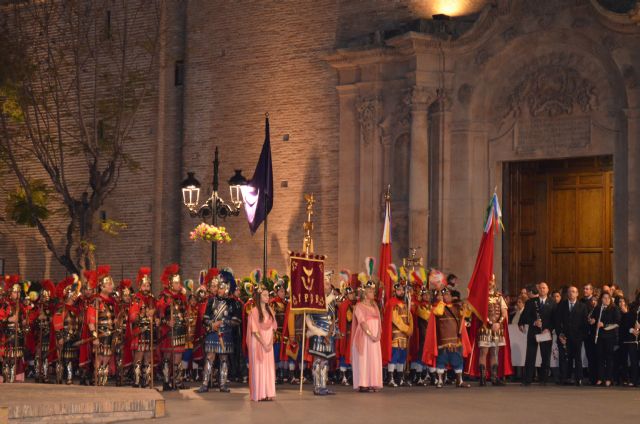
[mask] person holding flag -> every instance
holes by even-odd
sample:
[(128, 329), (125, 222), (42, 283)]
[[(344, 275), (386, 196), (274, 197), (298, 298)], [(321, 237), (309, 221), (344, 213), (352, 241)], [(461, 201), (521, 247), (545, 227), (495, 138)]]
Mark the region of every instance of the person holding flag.
[(488, 214), (474, 270), (469, 285), (468, 303), (473, 315), (470, 331), (470, 336), (473, 343), (472, 352), (468, 362), (468, 374), (480, 378), (480, 386), (486, 386), (486, 379), (489, 375), (492, 385), (503, 385), (502, 379), (512, 373), (510, 346), (508, 335), (508, 312), (506, 303), (501, 293), (497, 292), (495, 275), (493, 274), (494, 244), (494, 237), (501, 227), (501, 211), (497, 196), (494, 192), (488, 210)]
[(410, 337), (413, 332), (413, 322), (409, 307), (406, 301), (406, 288), (407, 282), (406, 273), (401, 269), (400, 275), (395, 271), (395, 265), (389, 267), (389, 274), (394, 283), (393, 287), (394, 297), (389, 299), (384, 312), (382, 338), (381, 337), (383, 362), (387, 364), (388, 378), (387, 385), (393, 387), (408, 385), (404, 378), (405, 363), (406, 363)]

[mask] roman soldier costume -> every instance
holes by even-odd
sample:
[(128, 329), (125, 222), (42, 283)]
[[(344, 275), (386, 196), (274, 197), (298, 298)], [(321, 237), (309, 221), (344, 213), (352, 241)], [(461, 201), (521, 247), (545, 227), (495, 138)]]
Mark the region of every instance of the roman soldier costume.
[(487, 359), (489, 363), (490, 379), (493, 385), (503, 386), (502, 377), (512, 374), (511, 355), (508, 337), (508, 324), (507, 305), (502, 294), (496, 291), (495, 274), (489, 284), (487, 321), (482, 322), (474, 315), (471, 328), (471, 339), (476, 341), (472, 351), (469, 369), (469, 375), (480, 377), (480, 386), (486, 386), (487, 370)]
[[(51, 297), (55, 295), (55, 285), (49, 280), (44, 280), (41, 285), (38, 297), (31, 314), (33, 318), (32, 323), (32, 332), (34, 347), (35, 375), (35, 381), (39, 382), (48, 383), (48, 378), (49, 359), (51, 348), (52, 331), (51, 333), (52, 323)], [(32, 285), (31, 289), (35, 288)]]
[(105, 287), (113, 287), (113, 280), (109, 274), (110, 270), (110, 266), (99, 266), (95, 272), (98, 283), (99, 294), (97, 294), (87, 308), (85, 321), (90, 332), (90, 336), (93, 341), (93, 353), (96, 357), (96, 364), (94, 370), (94, 381), (97, 386), (106, 386), (108, 382), (109, 372), (109, 363), (115, 352), (114, 339), (116, 335), (117, 327), (118, 307), (114, 298), (109, 294), (105, 293)]
[(184, 389), (182, 378), (182, 367), (181, 356), (185, 349), (187, 340), (187, 299), (185, 294), (186, 290), (182, 286), (179, 274), (179, 267), (176, 263), (166, 267), (161, 278), (165, 288), (160, 294), (156, 304), (161, 324), (160, 333), (160, 349), (163, 354), (163, 375), (164, 379), (163, 390)]
[(222, 270), (220, 276), (218, 296), (209, 299), (203, 319), (203, 324), (206, 333), (204, 346), (206, 355), (203, 378), (203, 382), (198, 392), (207, 392), (210, 379), (212, 374), (215, 357), (219, 357), (219, 383), (221, 392), (230, 392), (227, 385), (229, 368), (229, 355), (234, 352), (234, 328), (241, 324), (241, 312), (238, 308), (236, 302), (228, 295), (235, 290), (235, 280), (232, 273)]
[(150, 356), (153, 354), (152, 349), (153, 344), (152, 339), (156, 301), (151, 291), (151, 278), (150, 280), (151, 269), (146, 267), (140, 267), (136, 280), (138, 290), (133, 297), (129, 311), (129, 335), (130, 347), (134, 357), (133, 372), (133, 387), (145, 387), (151, 383), (151, 371)]
[(312, 368), (314, 388), (314, 395), (324, 396), (333, 394), (335, 393), (327, 388), (329, 369), (329, 360), (333, 359), (336, 355), (335, 350), (335, 338), (339, 335), (339, 331), (337, 327), (337, 305), (332, 289), (326, 297), (326, 311), (321, 313), (308, 314), (306, 318), (307, 332), (307, 336), (309, 339), (309, 353), (313, 358), (313, 363)]
[(115, 321), (116, 327), (113, 341), (115, 362), (116, 366), (116, 386), (123, 386), (127, 371), (132, 363), (132, 356), (130, 348), (129, 313), (132, 300), (132, 281), (128, 279), (123, 279), (119, 284), (117, 291), (115, 293), (115, 297), (118, 307), (118, 314)]
[(26, 311), (21, 301), (22, 287), (19, 282), (21, 277), (14, 275), (8, 281), (8, 286), (6, 287), (7, 295), (0, 308), (0, 323), (3, 329), (2, 344), (4, 346), (3, 359), (3, 366), (2, 370), (4, 381), (11, 383), (15, 382), (16, 376), (23, 367), (25, 333), (29, 331)]
[(76, 304), (81, 292), (81, 283), (77, 277), (68, 277), (56, 285), (56, 296), (60, 301), (56, 307), (52, 320), (54, 336), (56, 365), (55, 369), (56, 373), (56, 383), (61, 384), (65, 380), (64, 375), (66, 371), (66, 384), (73, 384), (74, 369), (74, 365), (78, 359), (78, 348), (77, 344), (80, 334), (80, 321), (81, 311)]

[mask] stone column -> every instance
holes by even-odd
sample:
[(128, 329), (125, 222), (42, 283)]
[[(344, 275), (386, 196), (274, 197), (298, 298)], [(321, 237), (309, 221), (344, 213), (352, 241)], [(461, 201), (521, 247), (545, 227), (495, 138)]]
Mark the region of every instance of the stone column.
[(436, 97), (435, 89), (415, 85), (412, 90), (411, 97), (411, 138), (410, 171), (409, 208), (409, 247), (421, 249), (420, 255), (425, 256), (428, 245), (429, 194), (429, 172), (428, 157), (429, 147), (428, 108)]
[(338, 219), (338, 262), (355, 272), (359, 263), (358, 257), (359, 249), (359, 218), (358, 213), (360, 174), (359, 170), (360, 152), (360, 147), (358, 131), (358, 115), (356, 109), (357, 88), (353, 85), (337, 86), (339, 98), (339, 164), (338, 203), (337, 207)]
[(640, 263), (637, 259), (640, 255), (640, 108), (631, 108), (625, 110), (627, 121), (627, 170), (628, 174), (627, 187), (627, 207), (628, 212), (627, 235), (628, 244), (627, 251), (628, 256), (627, 283), (627, 291), (632, 293), (638, 286), (638, 277), (640, 274)]

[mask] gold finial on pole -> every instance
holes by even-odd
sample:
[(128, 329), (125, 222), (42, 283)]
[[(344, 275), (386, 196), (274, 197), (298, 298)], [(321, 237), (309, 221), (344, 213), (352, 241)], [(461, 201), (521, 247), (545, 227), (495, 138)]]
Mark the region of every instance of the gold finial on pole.
[(312, 236), (313, 224), (312, 220), (313, 210), (313, 205), (315, 201), (313, 193), (309, 194), (305, 194), (304, 197), (307, 204), (306, 208), (307, 216), (307, 221), (303, 223), (304, 235), (303, 246), (303, 250), (305, 254), (310, 255), (314, 251), (313, 244)]
[(412, 271), (417, 267), (423, 267), (423, 258), (417, 256), (417, 252), (420, 247), (416, 248), (410, 247), (409, 250), (409, 257), (403, 258), (403, 267)]

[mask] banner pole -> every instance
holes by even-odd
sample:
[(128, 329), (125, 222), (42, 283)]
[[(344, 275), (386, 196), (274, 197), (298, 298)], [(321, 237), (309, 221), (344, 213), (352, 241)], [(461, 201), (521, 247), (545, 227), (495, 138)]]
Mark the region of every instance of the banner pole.
[(300, 368), (300, 379), (299, 394), (302, 394), (303, 384), (304, 374), (303, 376), (304, 366), (304, 353), (306, 341), (306, 310), (303, 315), (303, 325), (302, 342), (302, 346), (300, 346), (300, 349), (302, 349), (301, 353)]

